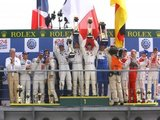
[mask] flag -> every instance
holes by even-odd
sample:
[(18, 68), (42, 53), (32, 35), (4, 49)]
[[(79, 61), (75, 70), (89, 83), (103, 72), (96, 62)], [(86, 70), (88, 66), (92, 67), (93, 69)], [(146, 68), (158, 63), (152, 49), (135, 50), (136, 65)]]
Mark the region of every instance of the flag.
[(96, 11), (91, 1), (93, 0), (65, 0), (65, 2), (63, 6), (62, 11), (64, 15), (69, 21), (71, 24), (73, 21), (74, 17), (78, 17), (79, 19), (79, 23), (78, 25), (79, 31), (84, 40), (87, 36), (88, 32), (88, 22), (87, 24), (88, 18), (92, 18), (93, 21), (92, 26), (92, 33), (95, 39), (96, 38), (97, 38), (99, 34), (99, 28), (98, 30), (99, 25), (96, 13)]
[(126, 4), (124, 3), (126, 3), (125, 0), (111, 0), (110, 3), (112, 5), (116, 4), (115, 5), (115, 44), (118, 48), (122, 48), (124, 46), (125, 32), (125, 25), (127, 18)]
[(37, 8), (34, 10), (32, 10), (32, 23), (31, 28), (34, 29), (47, 29), (46, 21), (48, 17), (48, 8), (49, 10), (48, 4), (48, 0), (37, 0)]

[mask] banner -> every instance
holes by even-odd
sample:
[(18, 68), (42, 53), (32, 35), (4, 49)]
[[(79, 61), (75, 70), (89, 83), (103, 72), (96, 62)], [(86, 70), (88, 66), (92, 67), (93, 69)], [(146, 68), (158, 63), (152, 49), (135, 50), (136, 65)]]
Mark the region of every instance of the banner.
[(25, 38), (25, 46), (24, 44), (25, 49), (23, 49), (27, 52), (39, 52), (39, 38)]
[(9, 52), (10, 48), (10, 38), (0, 38), (0, 53)]
[(153, 52), (153, 38), (139, 38), (139, 51), (147, 50), (149, 52)]
[(54, 53), (56, 46), (55, 48), (56, 44), (58, 46), (61, 44), (63, 44), (66, 51), (67, 49), (67, 38), (53, 38), (53, 51)]

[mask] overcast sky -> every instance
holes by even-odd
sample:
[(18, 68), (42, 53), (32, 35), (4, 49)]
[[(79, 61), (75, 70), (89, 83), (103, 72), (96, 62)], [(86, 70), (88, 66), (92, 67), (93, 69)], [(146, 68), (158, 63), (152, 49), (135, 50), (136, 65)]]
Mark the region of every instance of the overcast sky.
[[(126, 4), (128, 13), (128, 18), (126, 24), (126, 28), (129, 29), (160, 29), (160, 0), (126, 0)], [(36, 6), (36, 0), (0, 0), (0, 29), (30, 29), (31, 27), (31, 22), (32, 10), (37, 7)], [(110, 0), (92, 0), (96, 10), (99, 21), (103, 21), (106, 23), (106, 27), (110, 29), (114, 28), (114, 7), (110, 7)], [(64, 0), (48, 0), (49, 2), (49, 12), (51, 13), (53, 10), (58, 11), (62, 6), (64, 2)], [(53, 23), (53, 27), (54, 26), (58, 27), (57, 20), (58, 22), (57, 18)]]

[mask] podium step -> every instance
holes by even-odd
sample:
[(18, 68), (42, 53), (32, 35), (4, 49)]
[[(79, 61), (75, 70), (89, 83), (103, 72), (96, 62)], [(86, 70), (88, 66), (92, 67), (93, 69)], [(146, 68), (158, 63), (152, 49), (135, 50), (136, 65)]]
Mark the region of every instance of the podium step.
[(104, 106), (108, 106), (109, 104), (109, 97), (107, 96), (86, 96), (88, 97), (84, 96), (75, 97), (73, 96), (61, 96), (60, 99), (60, 105), (63, 106), (97, 106), (99, 105)]
[(47, 103), (39, 103), (25, 104), (15, 103), (11, 103), (10, 106), (18, 106), (16, 107), (21, 106), (60, 106), (60, 104), (56, 103), (55, 104)]
[(158, 102), (155, 102), (151, 103), (124, 103), (124, 105), (129, 106), (158, 106)]

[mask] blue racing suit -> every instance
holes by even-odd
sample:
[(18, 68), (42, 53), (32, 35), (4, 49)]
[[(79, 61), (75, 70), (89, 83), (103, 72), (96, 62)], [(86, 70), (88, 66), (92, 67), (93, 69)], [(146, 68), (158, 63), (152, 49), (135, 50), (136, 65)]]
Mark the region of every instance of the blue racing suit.
[[(107, 96), (108, 90), (108, 80), (109, 82), (108, 77), (108, 71), (97, 71), (97, 87), (98, 95), (101, 96)], [(97, 70), (107, 70), (109, 69), (107, 56), (104, 51), (98, 51), (97, 58)]]

